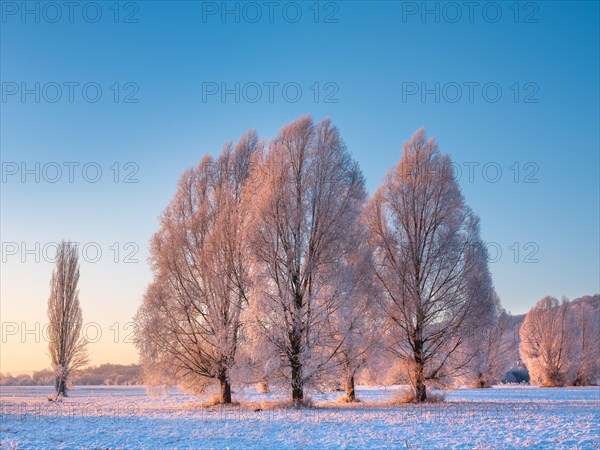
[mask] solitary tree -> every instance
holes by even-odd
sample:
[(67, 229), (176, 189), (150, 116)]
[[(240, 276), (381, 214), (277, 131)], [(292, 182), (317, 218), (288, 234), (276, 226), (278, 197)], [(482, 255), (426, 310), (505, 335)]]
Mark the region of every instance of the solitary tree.
[(248, 192), (253, 206), (252, 237), (255, 282), (252, 299), (256, 329), (266, 361), (273, 366), (270, 374), (272, 379), (284, 380), (291, 388), (292, 400), (298, 404), (304, 400), (304, 386), (322, 377), (323, 372), (335, 364), (334, 356), (341, 346), (332, 342), (332, 316), (347, 299), (334, 288), (339, 261), (354, 250), (353, 231), (365, 198), (364, 180), (356, 162), (352, 160), (335, 127), (327, 119), (315, 125), (307, 115), (283, 127), (254, 171)]
[(78, 294), (79, 269), (77, 249), (76, 245), (62, 241), (57, 249), (56, 264), (50, 283), (50, 295), (48, 301), (48, 311), (49, 325), (48, 329), (49, 349), (52, 367), (55, 375), (55, 388), (57, 397), (66, 396), (72, 374), (88, 362), (86, 347), (87, 342), (81, 334), (83, 323), (82, 314)]
[(399, 165), (390, 170), (383, 183), (369, 203), (367, 212), (370, 229), (370, 240), (374, 254), (374, 268), (377, 279), (383, 291), (380, 306), (387, 323), (385, 336), (388, 350), (400, 358), (402, 363), (408, 370), (416, 401), (423, 402), (427, 398), (426, 383), (447, 376), (453, 354), (461, 347), (468, 318), (476, 314), (480, 306), (481, 298), (472, 294), (471, 286), (477, 269), (477, 250), (481, 243), (476, 218), (465, 205), (453, 172), (449, 157), (441, 154), (435, 141), (426, 138), (424, 129), (419, 129), (405, 145)]
[(182, 176), (175, 196), (163, 214), (159, 231), (152, 237), (151, 258), (155, 277), (146, 294), (136, 317), (138, 327), (137, 343), (148, 384), (153, 385), (179, 384), (196, 393), (202, 393), (214, 382), (220, 383), (220, 403), (231, 403), (231, 373), (236, 360), (241, 313), (248, 301), (249, 282), (247, 248), (244, 232), (247, 209), (242, 199), (243, 188), (250, 171), (252, 156), (261, 144), (253, 131), (241, 138), (234, 150), (229, 143), (215, 162), (210, 156), (205, 156), (197, 167), (186, 171)]

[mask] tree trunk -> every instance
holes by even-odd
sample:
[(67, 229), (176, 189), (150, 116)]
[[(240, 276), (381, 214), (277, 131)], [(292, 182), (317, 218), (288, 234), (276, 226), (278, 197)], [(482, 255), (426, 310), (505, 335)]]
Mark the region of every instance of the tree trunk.
[(290, 359), (292, 383), (292, 400), (295, 405), (301, 405), (304, 399), (303, 390), (303, 382), (302, 365), (300, 361), (300, 350), (299, 339), (293, 339), (292, 344), (292, 354)]
[(55, 386), (57, 397), (60, 396), (64, 397), (68, 395), (67, 394), (66, 382), (64, 378), (58, 377), (56, 377)]
[(346, 384), (346, 395), (348, 402), (352, 402), (356, 401), (355, 388), (354, 376), (355, 375), (351, 374), (347, 377)]
[(302, 369), (301, 364), (297, 363), (292, 363), (292, 399), (295, 405), (301, 405), (304, 399), (303, 392)]
[(220, 383), (220, 404), (229, 404), (232, 402), (231, 395), (231, 388), (229, 380), (227, 374), (227, 369), (221, 369), (220, 373), (218, 378)]
[(479, 388), (486, 388), (487, 386), (486, 380), (483, 374), (480, 373), (478, 376), (478, 380)]
[(418, 378), (416, 382), (415, 388), (416, 396), (416, 401), (419, 403), (425, 402), (427, 398), (426, 391), (426, 385), (423, 379)]
[(426, 381), (425, 375), (425, 371), (424, 362), (422, 354), (423, 350), (423, 341), (421, 338), (420, 327), (415, 334), (419, 337), (415, 341), (414, 346), (415, 370), (415, 398), (416, 402), (420, 403), (425, 402), (427, 398), (425, 381)]
[[(304, 399), (303, 390), (304, 385), (301, 355), (301, 344), (302, 334), (297, 323), (294, 323), (290, 336), (290, 351), (291, 349), (289, 360), (290, 362), (292, 382), (292, 399), (294, 404), (298, 406), (302, 404)], [(298, 292), (295, 296), (295, 308), (297, 312), (302, 311), (302, 296)]]

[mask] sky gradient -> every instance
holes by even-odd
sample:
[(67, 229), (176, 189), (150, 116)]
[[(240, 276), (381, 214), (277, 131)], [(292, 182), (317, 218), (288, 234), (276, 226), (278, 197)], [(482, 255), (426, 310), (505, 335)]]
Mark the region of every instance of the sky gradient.
[(454, 161), (465, 201), (481, 218), (482, 238), (489, 243), (493, 281), (504, 306), (513, 313), (524, 313), (544, 295), (575, 297), (599, 292), (599, 185), (599, 7), (597, 2), (483, 2), (472, 11), (460, 3), (420, 2), (333, 2), (227, 3), (224, 16), (222, 2), (155, 2), (85, 3), (72, 10), (34, 1), (24, 13), (21, 2), (1, 2), (0, 75), (2, 86), (0, 137), (2, 168), (1, 201), (1, 297), (2, 345), (0, 371), (16, 373), (50, 366), (43, 334), (54, 243), (65, 238), (82, 244), (80, 296), (93, 362), (135, 363), (138, 353), (129, 339), (132, 319), (151, 276), (146, 260), (149, 239), (158, 226), (158, 217), (174, 193), (180, 173), (207, 153), (216, 155), (226, 141), (236, 139), (250, 127), (269, 140), (283, 124), (308, 113), (318, 120), (330, 116), (365, 175), (370, 194), (374, 192), (388, 169), (399, 160), (401, 145), (422, 125)]

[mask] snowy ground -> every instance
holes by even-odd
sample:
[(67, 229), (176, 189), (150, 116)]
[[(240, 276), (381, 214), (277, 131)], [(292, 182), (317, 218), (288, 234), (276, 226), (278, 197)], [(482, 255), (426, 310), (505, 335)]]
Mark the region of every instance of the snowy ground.
[(512, 448), (567, 448), (600, 449), (600, 388), (577, 388), (545, 389), (526, 387), (500, 387), (483, 390), (458, 390), (448, 393), (445, 402), (440, 404), (390, 406), (380, 403), (392, 399), (398, 388), (358, 387), (358, 396), (365, 402), (350, 406), (334, 402), (341, 393), (335, 392), (312, 396), (316, 407), (299, 409), (277, 407), (273, 401), (276, 396), (258, 394), (252, 390), (234, 393), (235, 398), (241, 402), (239, 406), (204, 408), (195, 398), (176, 392), (164, 397), (148, 397), (143, 387), (79, 387), (61, 404), (51, 403), (46, 400), (52, 389), (43, 387), (0, 387), (0, 448), (195, 448), (257, 448), (319, 448)]

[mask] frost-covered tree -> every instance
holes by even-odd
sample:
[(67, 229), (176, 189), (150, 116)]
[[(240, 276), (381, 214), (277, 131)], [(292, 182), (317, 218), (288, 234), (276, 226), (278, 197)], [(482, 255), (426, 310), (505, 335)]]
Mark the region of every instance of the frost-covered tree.
[(466, 362), (458, 377), (459, 383), (474, 388), (485, 388), (501, 381), (509, 369), (518, 362), (513, 349), (516, 345), (513, 332), (510, 326), (510, 318), (506, 310), (500, 309), (499, 313), (486, 322), (485, 326), (475, 327), (467, 334), (461, 355)]
[(231, 372), (235, 364), (241, 313), (247, 304), (250, 284), (247, 248), (244, 232), (248, 211), (242, 195), (244, 185), (249, 175), (254, 152), (262, 145), (254, 132), (248, 132), (235, 147), (227, 143), (217, 161), (206, 155), (196, 167), (188, 170), (181, 176), (176, 194), (162, 215), (160, 229), (153, 237), (151, 245), (151, 260), (155, 278), (147, 291), (136, 317), (138, 328), (137, 342), (147, 381), (151, 385), (179, 384), (196, 393), (205, 392), (206, 388), (216, 382), (220, 384), (220, 403), (231, 403)]
[(367, 365), (369, 358), (374, 357), (378, 349), (377, 343), (380, 338), (379, 334), (381, 325), (381, 321), (375, 307), (376, 287), (373, 282), (371, 254), (368, 245), (365, 230), (361, 223), (357, 223), (358, 229), (354, 231), (355, 241), (355, 247), (346, 255), (340, 257), (334, 281), (330, 288), (335, 290), (342, 297), (339, 307), (330, 315), (332, 338), (331, 342), (338, 349), (335, 359), (339, 365), (335, 374), (345, 391), (345, 400), (349, 402), (356, 402), (355, 379), (359, 370)]
[(520, 354), (528, 369), (532, 382), (549, 387), (569, 385), (587, 385), (600, 383), (600, 328), (600, 295), (578, 299), (570, 303), (565, 297), (559, 302), (556, 298), (548, 296), (539, 301), (527, 314), (520, 331)]
[(86, 348), (87, 342), (81, 332), (83, 324), (82, 312), (79, 300), (78, 280), (80, 275), (78, 259), (77, 246), (68, 242), (62, 241), (58, 247), (55, 266), (50, 283), (50, 295), (48, 301), (48, 325), (49, 351), (52, 367), (55, 377), (55, 388), (57, 397), (65, 395), (66, 397), (72, 374), (89, 362)]
[(573, 362), (575, 366), (573, 370), (574, 376), (573, 384), (578, 385), (588, 385), (600, 383), (600, 294), (579, 299), (570, 303), (570, 307), (572, 316), (572, 321), (575, 327), (574, 336), (575, 355)]
[(560, 301), (554, 297), (548, 296), (540, 300), (527, 314), (520, 330), (520, 354), (529, 372), (531, 381), (546, 387), (564, 386), (572, 376), (574, 357), (575, 359), (573, 319), (570, 313), (568, 300), (564, 299)]
[(407, 368), (417, 402), (423, 402), (427, 399), (426, 382), (441, 380), (448, 375), (453, 357), (464, 341), (463, 333), (469, 319), (481, 311), (480, 298), (473, 295), (470, 288), (477, 265), (476, 252), (480, 242), (478, 222), (473, 214), (465, 205), (452, 169), (450, 158), (440, 153), (435, 140), (426, 138), (424, 129), (419, 129), (405, 145), (398, 165), (389, 171), (383, 183), (369, 203), (367, 213), (369, 218), (370, 240), (374, 255), (374, 271), (383, 291), (380, 307), (387, 321), (385, 336), (388, 350), (399, 358), (403, 366)]
[[(478, 388), (490, 387), (494, 383), (499, 382), (511, 366), (516, 363), (512, 350), (514, 337), (509, 326), (510, 322), (508, 315), (501, 305), (500, 300), (494, 289), (491, 275), (488, 265), (488, 252), (482, 241), (475, 241), (471, 255), (474, 262), (472, 269), (468, 277), (467, 291), (473, 305), (473, 310), (466, 319), (461, 335), (464, 344), (458, 349), (452, 362), (455, 382)], [(479, 232), (479, 221), (471, 225)]]
[(323, 372), (335, 363), (334, 357), (339, 349), (331, 340), (332, 316), (347, 299), (335, 289), (339, 260), (354, 251), (354, 224), (358, 218), (366, 196), (363, 177), (357, 164), (353, 161), (341, 139), (338, 131), (328, 119), (316, 124), (307, 115), (283, 127), (254, 171), (248, 191), (253, 210), (252, 243), (254, 258), (253, 274), (256, 278), (252, 295), (255, 327), (260, 344), (254, 346), (264, 354), (262, 360), (270, 366), (269, 375), (274, 382), (283, 381), (291, 388), (292, 400), (296, 403), (303, 402), (305, 386), (323, 378)]

